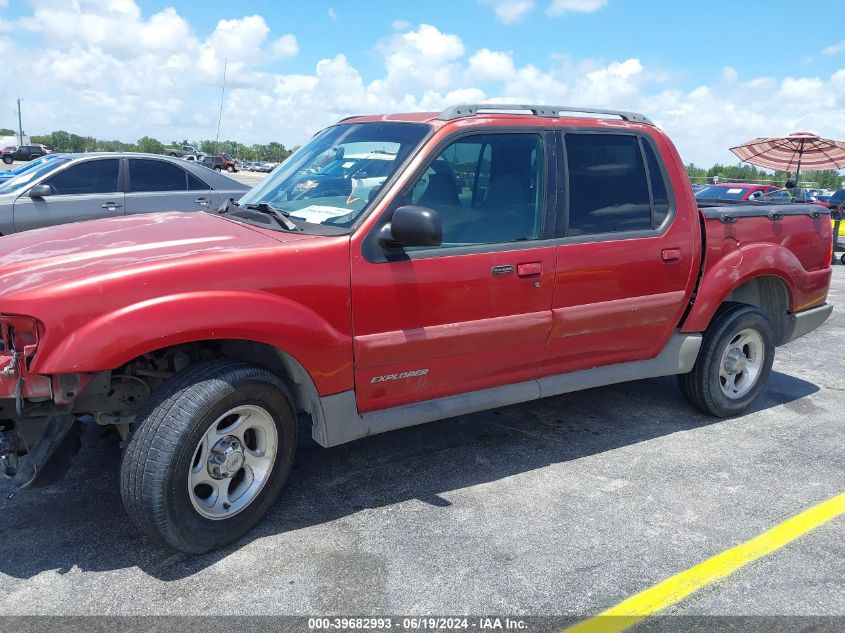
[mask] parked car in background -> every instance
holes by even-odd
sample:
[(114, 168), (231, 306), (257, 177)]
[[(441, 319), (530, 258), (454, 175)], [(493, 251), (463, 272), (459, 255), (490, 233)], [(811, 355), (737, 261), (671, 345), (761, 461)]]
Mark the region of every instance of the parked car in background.
[(829, 202), (830, 194), (821, 194), (816, 196), (815, 200), (817, 204), (830, 208)]
[(164, 150), (164, 154), (173, 157), (181, 158), (190, 155), (197, 156), (201, 156), (203, 153), (193, 146), (187, 145), (180, 146), (167, 146)]
[(709, 185), (695, 192), (696, 199), (707, 200), (744, 201), (761, 199), (767, 194), (778, 189), (778, 187), (771, 185), (761, 185), (745, 183), (720, 183)]
[(234, 173), (238, 171), (238, 161), (227, 153), (223, 153), (219, 156), (223, 159), (222, 168), (230, 173)]
[(842, 208), (845, 203), (845, 188), (841, 188), (831, 194), (827, 201), (828, 208), (832, 210)]
[(29, 161), (47, 154), (47, 152), (41, 145), (22, 145), (9, 152), (4, 150), (2, 154), (2, 161), (7, 164), (10, 164), (15, 161)]
[(129, 153), (62, 154), (0, 184), (0, 234), (4, 235), (46, 226), (105, 217), (111, 217), (158, 211), (198, 211), (216, 208), (230, 198), (240, 198), (249, 187), (226, 176), (182, 160), (151, 154)]
[(232, 173), (239, 171), (239, 162), (228, 154), (223, 152), (222, 154), (215, 156), (203, 156), (199, 162), (205, 166), (219, 171), (222, 170)]

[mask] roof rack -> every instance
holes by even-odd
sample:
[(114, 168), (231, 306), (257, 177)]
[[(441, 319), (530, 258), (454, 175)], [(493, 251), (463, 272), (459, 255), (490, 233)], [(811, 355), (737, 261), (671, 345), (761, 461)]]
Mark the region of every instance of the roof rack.
[(652, 121), (643, 114), (627, 111), (591, 108), (587, 107), (578, 107), (542, 105), (508, 104), (486, 103), (488, 104), (465, 104), (448, 107), (441, 112), (437, 119), (445, 121), (474, 116), (481, 111), (509, 112), (514, 111), (529, 111), (536, 116), (551, 117), (555, 118), (561, 116), (561, 113), (571, 113), (600, 114), (620, 117), (622, 120), (653, 125)]

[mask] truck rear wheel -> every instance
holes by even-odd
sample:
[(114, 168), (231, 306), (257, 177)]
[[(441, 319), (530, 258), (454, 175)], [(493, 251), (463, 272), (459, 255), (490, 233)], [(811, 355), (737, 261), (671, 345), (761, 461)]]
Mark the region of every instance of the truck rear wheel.
[(139, 413), (125, 452), (121, 467), (121, 492), (128, 514), (145, 533), (158, 542), (187, 553), (202, 553), (222, 546), (245, 534), (272, 506), (288, 477), (296, 445), (296, 415), (288, 390), (276, 376), (262, 368), (239, 362), (216, 361), (194, 365), (173, 376), (154, 394)]
[(720, 309), (705, 334), (701, 349), (692, 371), (678, 376), (680, 388), (685, 398), (694, 406), (706, 413), (719, 417), (726, 417), (741, 414), (765, 387), (772, 367), (775, 345), (773, 328), (768, 318), (757, 308), (746, 304), (728, 303)]

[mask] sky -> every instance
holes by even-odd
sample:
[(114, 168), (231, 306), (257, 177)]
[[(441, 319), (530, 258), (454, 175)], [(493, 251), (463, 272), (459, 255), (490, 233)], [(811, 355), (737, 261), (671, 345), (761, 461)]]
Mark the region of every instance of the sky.
[(685, 161), (707, 166), (715, 162), (737, 163), (728, 148), (754, 137), (809, 131), (845, 140), (845, 31), (823, 26), (842, 22), (842, 0), (814, 0), (796, 9), (795, 1), (764, 0), (690, 2), (678, 0), (433, 0), (422, 2), (290, 0), (174, 2), (159, 0), (0, 0), (0, 127), (16, 128), (15, 99), (21, 97), (25, 134), (40, 134), (59, 129), (104, 139), (134, 141), (147, 134), (165, 141), (216, 137), (225, 59), (227, 75), (219, 138), (249, 143), (279, 141), (290, 147), (305, 142), (315, 132), (350, 114), (442, 109), (451, 104), (487, 101), (534, 103), (635, 110), (646, 114), (671, 135)]

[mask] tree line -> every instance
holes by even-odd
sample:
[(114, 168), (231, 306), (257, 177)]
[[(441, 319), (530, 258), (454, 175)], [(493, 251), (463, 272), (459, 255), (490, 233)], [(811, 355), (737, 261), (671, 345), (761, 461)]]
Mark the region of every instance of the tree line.
[[(62, 130), (58, 130), (47, 134), (30, 136), (32, 144), (43, 144), (55, 152), (86, 152), (99, 151), (142, 152), (164, 154), (166, 146), (175, 146), (190, 145), (207, 154), (214, 155), (225, 153), (242, 160), (282, 162), (297, 148), (288, 149), (284, 144), (274, 141), (266, 144), (255, 144), (249, 145), (229, 140), (220, 141), (210, 140), (190, 141), (185, 139), (166, 144), (153, 137), (145, 136), (132, 143), (115, 140), (96, 139), (92, 136), (83, 136)], [(16, 131), (0, 127), (0, 136), (15, 135)]]
[[(774, 172), (743, 164), (731, 165), (716, 164), (709, 168), (699, 167), (692, 163), (685, 166), (687, 173), (693, 183), (698, 184), (707, 184), (716, 176), (720, 182), (729, 182), (734, 181), (767, 183), (783, 187), (788, 179), (793, 178), (796, 174), (779, 171)], [(837, 170), (803, 171), (800, 176), (801, 183), (814, 183), (814, 188), (837, 190), (842, 187), (843, 177)]]
[[(46, 145), (56, 152), (133, 151), (163, 154), (167, 145), (153, 137), (145, 136), (130, 144), (117, 140), (103, 140), (59, 130), (45, 135), (34, 135), (30, 137), (33, 143)], [(255, 144), (249, 145), (230, 140), (218, 141), (211, 140), (191, 141), (185, 139), (168, 144), (172, 146), (191, 145), (210, 156), (225, 153), (241, 160), (281, 162), (298, 148), (289, 149), (283, 144), (275, 141), (265, 144)], [(786, 172), (772, 172), (746, 164), (726, 165), (718, 163), (709, 168), (699, 167), (691, 163), (685, 166), (687, 173), (693, 183), (705, 184), (716, 176), (721, 182), (738, 181), (770, 183), (782, 186), (794, 175)], [(834, 170), (801, 173), (801, 181), (814, 183), (816, 188), (837, 189), (842, 186), (843, 176)], [(12, 129), (0, 128), (0, 136), (17, 134)]]

